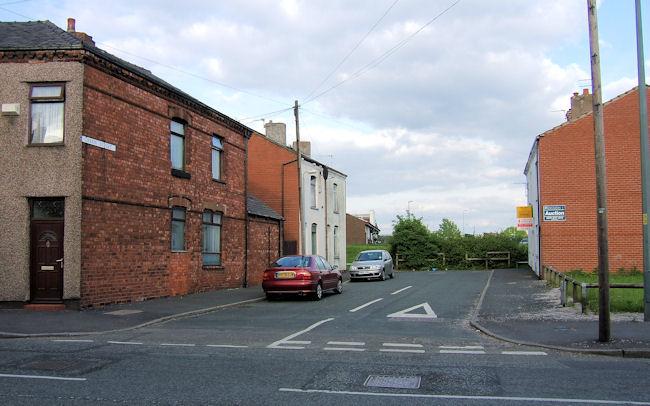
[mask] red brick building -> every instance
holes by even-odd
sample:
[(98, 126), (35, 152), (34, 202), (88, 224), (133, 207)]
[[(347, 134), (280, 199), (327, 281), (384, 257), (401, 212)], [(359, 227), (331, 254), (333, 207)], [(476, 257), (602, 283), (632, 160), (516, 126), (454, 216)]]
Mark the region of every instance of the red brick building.
[[(597, 268), (597, 234), (593, 116), (591, 112), (591, 96), (586, 89), (582, 95), (575, 93), (572, 99), (572, 108), (567, 115), (568, 121), (538, 136), (531, 151), (525, 172), (528, 185), (528, 199), (534, 210), (534, 228), (529, 233), (529, 262), (537, 273), (544, 266), (552, 266), (563, 272), (578, 269), (591, 271)], [(635, 88), (605, 103), (603, 107), (606, 157), (610, 270), (643, 268), (640, 148), (640, 139), (638, 105), (638, 93)]]
[(347, 245), (358, 244), (369, 244), (374, 243), (377, 239), (380, 231), (379, 228), (370, 222), (355, 216), (346, 213), (346, 219)]
[(282, 217), (256, 204), (249, 217), (246, 177), (249, 128), (204, 104), (145, 70), (99, 49), (88, 35), (74, 31), (74, 20), (69, 19), (67, 32), (48, 22), (0, 23), (0, 76), (7, 79), (0, 93), (0, 103), (20, 106), (17, 112), (0, 120), (0, 147), (4, 152), (0, 217), (10, 232), (2, 236), (1, 258), (13, 258), (0, 265), (6, 278), (0, 293), (0, 302), (60, 303), (68, 301), (85, 307), (256, 284), (266, 263), (260, 259), (277, 256)]

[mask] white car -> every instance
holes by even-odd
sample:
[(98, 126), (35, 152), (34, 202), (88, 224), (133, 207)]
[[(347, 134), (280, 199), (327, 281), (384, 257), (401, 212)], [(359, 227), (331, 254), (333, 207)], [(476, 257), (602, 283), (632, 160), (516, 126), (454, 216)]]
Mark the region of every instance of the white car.
[(393, 264), (392, 257), (388, 251), (384, 250), (367, 250), (359, 253), (357, 257), (350, 267), (350, 276), (351, 280), (360, 279), (374, 279), (385, 280), (389, 277), (394, 279)]

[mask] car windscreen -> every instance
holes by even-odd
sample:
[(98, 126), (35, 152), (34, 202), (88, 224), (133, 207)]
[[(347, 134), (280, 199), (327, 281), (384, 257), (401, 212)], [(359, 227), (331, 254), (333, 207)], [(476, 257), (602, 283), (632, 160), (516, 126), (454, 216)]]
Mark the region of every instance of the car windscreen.
[(303, 256), (289, 256), (287, 257), (283, 257), (277, 260), (271, 264), (271, 267), (282, 267), (291, 268), (304, 267), (308, 267), (310, 258)]
[(373, 251), (369, 252), (361, 252), (358, 256), (356, 260), (357, 261), (374, 261), (381, 260), (382, 258), (382, 252), (378, 251)]

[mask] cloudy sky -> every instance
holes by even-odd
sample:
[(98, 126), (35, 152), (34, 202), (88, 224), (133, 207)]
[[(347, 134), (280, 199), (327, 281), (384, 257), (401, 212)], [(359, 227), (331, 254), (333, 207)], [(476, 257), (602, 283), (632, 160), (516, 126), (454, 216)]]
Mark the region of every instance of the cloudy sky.
[[(434, 230), (445, 217), (453, 220), (468, 233), (499, 230), (515, 224), (515, 206), (526, 203), (523, 171), (535, 136), (562, 122), (572, 93), (590, 85), (586, 0), (234, 0), (230, 1), (108, 0), (0, 0), (0, 21), (50, 20), (65, 30), (67, 17), (77, 18), (76, 29), (92, 35), (99, 47), (144, 67), (220, 111), (262, 132), (264, 119), (285, 122), (290, 140), (295, 132), (291, 107), (296, 99), (301, 105), (301, 138), (311, 140), (313, 157), (347, 174), (347, 205), (349, 213), (363, 213), (374, 210), (383, 233), (390, 232), (394, 218), (409, 209)], [(634, 0), (601, 0), (598, 10), (604, 95), (605, 101), (636, 86)], [(646, 33), (650, 28), (647, 11), (650, 2), (642, 0)]]

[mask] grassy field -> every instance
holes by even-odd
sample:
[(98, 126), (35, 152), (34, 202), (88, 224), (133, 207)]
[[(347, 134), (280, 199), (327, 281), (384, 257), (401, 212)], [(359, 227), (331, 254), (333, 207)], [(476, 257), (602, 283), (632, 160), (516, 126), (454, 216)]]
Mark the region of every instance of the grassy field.
[[(613, 312), (643, 312), (643, 289), (622, 289), (610, 288), (610, 310)], [(623, 283), (643, 284), (643, 273), (635, 270), (633, 271), (620, 271), (616, 273), (610, 273), (609, 278), (610, 284)], [(581, 271), (573, 271), (566, 274), (578, 281), (588, 283), (598, 283), (598, 276), (596, 272), (588, 273)], [(588, 307), (590, 311), (598, 313), (598, 289), (589, 289), (588, 298)]]
[(370, 250), (379, 249), (389, 250), (389, 245), (376, 244), (368, 245), (362, 244), (364, 245), (347, 245), (346, 256), (348, 263), (352, 263), (357, 256), (359, 252), (366, 250)]

